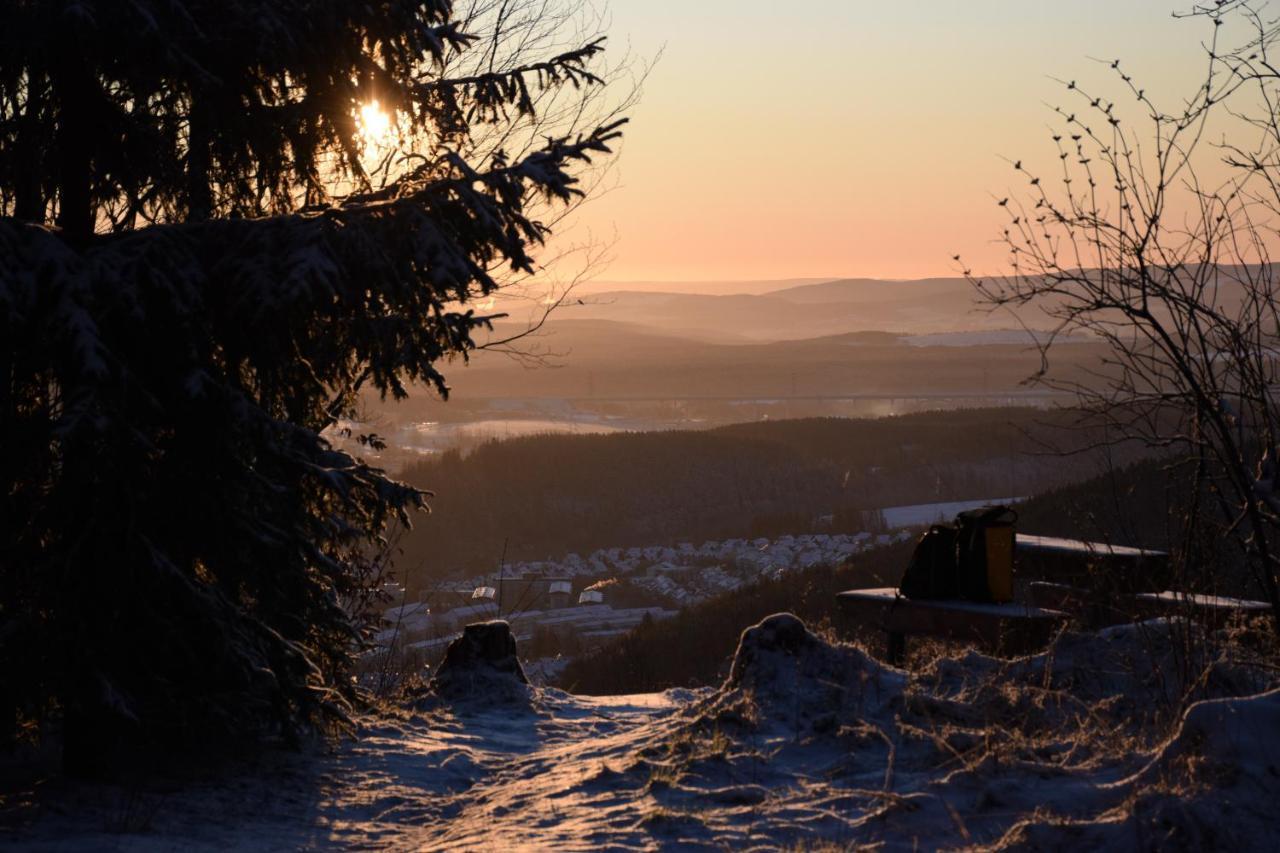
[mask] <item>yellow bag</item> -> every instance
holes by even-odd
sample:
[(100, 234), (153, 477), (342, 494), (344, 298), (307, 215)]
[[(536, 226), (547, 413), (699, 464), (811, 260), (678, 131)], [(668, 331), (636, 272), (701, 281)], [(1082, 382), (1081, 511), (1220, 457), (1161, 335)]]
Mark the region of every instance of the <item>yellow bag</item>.
[(957, 516), (957, 552), (958, 590), (961, 598), (974, 601), (1007, 602), (1013, 600), (1013, 581), (1014, 526), (1017, 516), (1012, 509), (1002, 506), (994, 506), (963, 512)]
[(1015, 531), (1013, 524), (998, 524), (986, 527), (985, 534), (987, 581), (992, 600), (998, 602), (1013, 601), (1013, 570)]

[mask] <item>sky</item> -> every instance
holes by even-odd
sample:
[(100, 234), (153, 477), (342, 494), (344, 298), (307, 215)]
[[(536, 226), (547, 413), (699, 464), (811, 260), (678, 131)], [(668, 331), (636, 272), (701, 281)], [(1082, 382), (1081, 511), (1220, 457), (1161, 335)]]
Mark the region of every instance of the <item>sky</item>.
[(1052, 166), (1050, 104), (1063, 103), (1063, 88), (1051, 78), (1077, 79), (1121, 99), (1123, 91), (1104, 62), (1119, 58), (1148, 91), (1175, 103), (1203, 74), (1204, 22), (1173, 19), (1180, 0), (878, 0), (792, 0), (611, 0), (611, 49), (650, 58), (661, 52), (628, 129), (613, 188), (580, 211), (573, 231), (613, 242), (611, 266), (599, 277), (615, 281), (746, 280), (852, 276), (910, 278), (954, 274), (957, 253), (978, 271), (993, 272), (1005, 256), (994, 241), (1004, 222), (995, 200), (1022, 188), (1009, 160)]

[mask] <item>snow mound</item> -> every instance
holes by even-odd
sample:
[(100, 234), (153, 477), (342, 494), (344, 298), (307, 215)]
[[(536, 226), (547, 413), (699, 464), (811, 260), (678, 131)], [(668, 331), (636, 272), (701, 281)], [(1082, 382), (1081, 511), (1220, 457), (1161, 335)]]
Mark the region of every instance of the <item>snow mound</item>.
[(750, 720), (758, 727), (780, 726), (794, 733), (811, 734), (829, 732), (850, 721), (883, 718), (900, 699), (908, 680), (904, 672), (889, 668), (854, 646), (828, 643), (811, 633), (800, 619), (788, 612), (771, 616), (742, 633), (726, 683), (711, 701), (707, 711), (721, 722), (737, 719)]
[(1033, 819), (1018, 823), (1003, 837), (1000, 848), (1125, 850), (1132, 849), (1189, 850), (1231, 849), (1248, 850), (1269, 848), (1274, 836), (1276, 799), (1280, 786), (1280, 689), (1257, 695), (1200, 701), (1187, 708), (1176, 732), (1141, 771), (1108, 787), (1119, 800), (1116, 806), (1090, 819)]
[[(712, 845), (774, 849), (805, 840), (860, 837), (866, 814), (882, 809), (886, 776), (892, 777), (894, 720), (909, 680), (904, 672), (885, 666), (855, 646), (828, 642), (812, 633), (794, 614), (776, 614), (743, 632), (726, 682), (712, 692), (694, 697), (671, 721), (675, 724), (642, 747), (625, 773), (657, 811), (645, 827), (661, 845), (708, 843), (696, 825), (671, 817), (694, 815), (712, 829)], [(764, 814), (771, 816), (764, 825), (757, 821)], [(823, 780), (843, 780), (837, 786)]]
[[(1200, 801), (1189, 792), (1185, 767), (1170, 767), (1160, 787), (1130, 778), (1161, 745), (1148, 735), (1170, 729), (1189, 697), (1246, 695), (1276, 684), (1264, 671), (1210, 656), (1203, 637), (1185, 624), (1161, 621), (1065, 636), (1046, 652), (1009, 661), (971, 651), (937, 660), (923, 671), (912, 674), (886, 666), (855, 646), (824, 641), (791, 614), (778, 614), (744, 631), (726, 683), (686, 706), (676, 727), (638, 752), (630, 777), (649, 780), (642, 790), (666, 814), (717, 815), (717, 835), (763, 811), (772, 817), (768, 828), (754, 827), (771, 843), (848, 838), (894, 846), (951, 844), (957, 837), (985, 845), (1038, 849), (1132, 849), (1134, 825), (1144, 827), (1139, 846), (1213, 847), (1213, 839), (1232, 838), (1242, 850), (1261, 837), (1256, 826), (1226, 835), (1214, 817), (1223, 788), (1217, 781), (1204, 782)], [(1256, 790), (1276, 792), (1280, 776), (1263, 785), (1274, 760), (1248, 778)], [(1213, 744), (1225, 774), (1243, 759)], [(1227, 727), (1210, 724), (1186, 730), (1225, 732)], [(698, 839), (691, 827), (681, 826), (686, 842)]]
[(1250, 779), (1266, 780), (1274, 790), (1280, 781), (1280, 689), (1255, 696), (1202, 701), (1191, 706), (1184, 715), (1181, 727), (1160, 755), (1158, 762), (1166, 765), (1177, 760), (1193, 760), (1203, 762), (1202, 770), (1210, 772), (1216, 781), (1239, 787)]
[(516, 641), (507, 622), (500, 620), (467, 625), (462, 636), (450, 643), (440, 667), (429, 685), (435, 697), (449, 701), (481, 700), (486, 702), (527, 703), (532, 696), (528, 681), (519, 661)]
[(939, 658), (918, 674), (907, 704), (912, 713), (961, 725), (988, 725), (996, 721), (1025, 733), (1065, 733), (1064, 728), (1076, 729), (1084, 718), (1115, 731), (1150, 731), (1177, 721), (1173, 715), (1190, 700), (1255, 694), (1268, 689), (1272, 681), (1263, 670), (1222, 656), (1222, 644), (1212, 642), (1199, 627), (1180, 620), (1161, 619), (1086, 633), (1065, 633), (1046, 651), (1007, 662), (972, 651), (953, 657)]

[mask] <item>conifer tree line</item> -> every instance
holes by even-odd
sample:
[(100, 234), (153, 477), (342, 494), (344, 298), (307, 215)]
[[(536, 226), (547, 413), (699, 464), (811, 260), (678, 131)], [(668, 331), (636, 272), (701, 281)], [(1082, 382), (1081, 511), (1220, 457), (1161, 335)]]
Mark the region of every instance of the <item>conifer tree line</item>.
[(492, 572), (504, 554), (508, 563), (564, 559), (570, 552), (585, 556), (596, 550), (815, 533), (878, 533), (876, 514), (880, 508), (940, 502), (1030, 496), (1103, 470), (1109, 460), (1120, 466), (1135, 459), (1138, 447), (1115, 447), (1107, 457), (1081, 453), (1069, 469), (1043, 448), (1053, 442), (1101, 440), (1100, 431), (1084, 429), (1079, 412), (1026, 409), (953, 410), (865, 420), (838, 418), (772, 420), (694, 431), (666, 431), (593, 435), (543, 435), (488, 441), (464, 454), (456, 449), (425, 457), (403, 471), (403, 480), (436, 490), (431, 521), (406, 533), (395, 558), (399, 577), (412, 594), (443, 582)]
[[(325, 0), (20, 0), (0, 6), (0, 540), (0, 741), (60, 736), (71, 768), (99, 772), (127, 745), (162, 745), (303, 733), (343, 726), (355, 697), (346, 669), (362, 644), (361, 626), (345, 604), (368, 583), (367, 557), (393, 521), (409, 522), (428, 495), (332, 447), (321, 432), (352, 412), (361, 391), (403, 398), (416, 383), (448, 395), (441, 362), (466, 355), (489, 320), (468, 306), (514, 275), (531, 274), (553, 218), (584, 195), (584, 179), (610, 152), (622, 122), (599, 95), (608, 79), (601, 38), (563, 3), (391, 0), (375, 4)], [(372, 155), (361, 125), (361, 110), (374, 103), (388, 115), (395, 141)]]

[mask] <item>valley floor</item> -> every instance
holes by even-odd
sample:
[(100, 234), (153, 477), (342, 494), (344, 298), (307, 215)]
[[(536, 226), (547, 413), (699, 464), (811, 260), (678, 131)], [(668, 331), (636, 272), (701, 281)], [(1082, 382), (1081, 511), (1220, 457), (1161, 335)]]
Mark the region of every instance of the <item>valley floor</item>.
[[(0, 840), (39, 850), (518, 849), (774, 849), (874, 845), (891, 850), (992, 846), (1043, 849), (1265, 849), (1273, 839), (1280, 782), (1280, 694), (1269, 671), (1218, 655), (1184, 679), (1177, 663), (1185, 646), (1173, 623), (1151, 623), (1065, 637), (1048, 653), (1007, 662), (971, 652), (941, 658), (916, 674), (886, 667), (852, 646), (828, 644), (786, 615), (773, 617), (744, 634), (729, 680), (720, 688), (599, 699), (511, 684), (467, 699), (426, 694), (411, 708), (364, 721), (361, 737), (324, 754), (273, 754), (243, 776), (168, 790), (81, 789), (50, 802)], [(1197, 692), (1207, 698), (1159, 723), (1160, 711)]]

